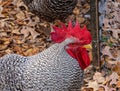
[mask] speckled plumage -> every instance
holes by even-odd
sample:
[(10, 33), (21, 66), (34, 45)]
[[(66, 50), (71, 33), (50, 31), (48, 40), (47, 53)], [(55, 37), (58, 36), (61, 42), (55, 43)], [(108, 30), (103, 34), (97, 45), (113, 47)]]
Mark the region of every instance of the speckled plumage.
[(66, 53), (65, 49), (64, 49), (67, 44), (71, 42), (72, 41), (65, 40), (64, 42), (60, 43), (53, 44), (51, 47), (38, 54), (32, 56), (26, 57), (21, 56), (16, 54), (10, 54), (0, 58), (0, 91), (79, 91), (82, 83), (83, 77), (83, 71), (79, 66), (78, 62)]
[(77, 0), (23, 0), (24, 2), (28, 7), (31, 12), (39, 16), (41, 20), (42, 19), (50, 22), (55, 20), (56, 19), (64, 20), (67, 16), (68, 18), (68, 15), (72, 14), (72, 12), (75, 7), (77, 3)]

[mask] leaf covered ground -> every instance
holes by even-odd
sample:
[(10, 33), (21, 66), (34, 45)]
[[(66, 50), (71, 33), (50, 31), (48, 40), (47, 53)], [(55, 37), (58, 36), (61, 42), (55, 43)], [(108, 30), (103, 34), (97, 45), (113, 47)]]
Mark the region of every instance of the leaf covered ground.
[[(10, 53), (16, 53), (24, 56), (28, 56), (36, 54), (42, 51), (47, 48), (52, 44), (49, 38), (49, 34), (52, 30), (50, 26), (52, 25), (48, 22), (46, 22), (41, 20), (35, 15), (30, 12), (21, 0), (0, 0), (0, 57)], [(85, 75), (84, 84), (82, 88), (82, 91), (120, 91), (120, 58), (118, 62), (115, 61), (114, 64), (108, 62), (104, 61), (103, 62), (105, 65), (101, 71), (99, 70), (102, 68), (98, 67), (96, 68), (92, 65), (88, 67), (85, 71)], [(89, 14), (90, 6), (89, 4), (90, 0), (77, 0), (79, 1), (76, 7), (73, 12), (73, 14), (69, 16), (66, 20), (66, 24), (69, 20), (73, 20), (77, 19), (81, 25), (88, 24), (89, 24), (90, 16)], [(52, 23), (57, 25), (58, 20)], [(106, 50), (108, 49), (107, 47)], [(109, 50), (108, 53), (109, 55)]]

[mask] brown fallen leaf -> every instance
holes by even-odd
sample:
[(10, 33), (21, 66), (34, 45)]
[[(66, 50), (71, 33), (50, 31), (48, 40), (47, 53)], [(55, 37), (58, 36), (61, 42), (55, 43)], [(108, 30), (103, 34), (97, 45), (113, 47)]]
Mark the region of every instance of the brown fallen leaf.
[(93, 80), (98, 81), (96, 82), (101, 83), (105, 82), (105, 78), (101, 75), (103, 74), (99, 72), (95, 72), (94, 77), (93, 75)]
[(4, 44), (5, 41), (11, 41), (11, 38), (5, 37), (1, 37), (0, 39), (0, 43), (2, 40)]
[(7, 33), (5, 32), (0, 32), (0, 37), (6, 37), (7, 35)]
[(103, 56), (104, 55), (108, 55), (110, 59), (111, 58), (114, 58), (111, 53), (110, 50), (110, 46), (105, 46), (104, 50), (103, 48), (102, 51)]
[(103, 22), (104, 22), (104, 27), (106, 28), (110, 28), (109, 21), (109, 19), (105, 18)]
[(6, 0), (2, 2), (1, 6), (9, 6), (10, 5), (12, 0), (8, 0), (10, 1)]
[(106, 85), (100, 85), (98, 91), (110, 91), (108, 86)]
[(0, 51), (7, 49), (8, 45), (1, 45), (0, 43)]
[(85, 18), (78, 15), (77, 17), (76, 15), (76, 18), (79, 23), (83, 23), (85, 20)]
[(92, 88), (84, 88), (80, 91), (94, 91), (94, 89)]
[(93, 91), (97, 91), (99, 87), (99, 83), (98, 85), (97, 81), (89, 81), (87, 85), (88, 85), (87, 88), (93, 88), (95, 90)]
[(82, 8), (81, 13), (85, 14), (86, 13), (90, 10), (90, 5), (87, 3), (83, 5), (83, 10)]
[(4, 45), (8, 45), (12, 42), (10, 41), (6, 41), (5, 40)]
[(23, 11), (20, 11), (20, 12), (16, 14), (17, 19), (21, 20), (25, 19), (25, 15)]
[(112, 68), (112, 71), (116, 72), (120, 77), (120, 62), (116, 62), (118, 63)]
[(1, 7), (0, 5), (0, 17), (5, 17), (2, 13), (3, 9), (2, 5)]
[(23, 41), (19, 40), (14, 40), (17, 42), (15, 43), (19, 45), (25, 43)]
[(35, 29), (27, 26), (23, 26), (23, 27), (20, 32), (24, 35), (24, 38), (28, 37), (29, 33), (32, 35), (33, 41), (37, 36), (41, 35), (35, 31)]
[(25, 49), (29, 49), (31, 47), (28, 45), (22, 44), (22, 47)]
[(73, 11), (73, 12), (75, 15), (79, 15), (80, 14), (80, 10), (76, 7), (75, 8)]
[(117, 83), (116, 87), (120, 88), (120, 78), (119, 81)]
[(98, 89), (98, 91), (105, 91), (105, 88), (102, 86), (101, 85)]
[(23, 26), (21, 30), (20, 29), (20, 33), (24, 35), (24, 39), (29, 36), (29, 31), (28, 31), (26, 26)]
[(22, 20), (17, 19), (15, 22), (16, 22), (16, 24), (24, 26), (25, 24), (26, 26), (26, 22)]
[(39, 52), (39, 48), (32, 48), (30, 49), (29, 49), (25, 52), (24, 53), (25, 56), (29, 56), (28, 55), (30, 56), (35, 54)]
[(117, 39), (119, 39), (120, 29), (111, 29), (111, 30), (113, 33), (113, 37)]
[(29, 27), (28, 29), (29, 31), (32, 36), (33, 40), (38, 36), (41, 35), (39, 33), (35, 31), (35, 29)]
[(22, 48), (21, 45), (14, 44), (11, 48), (12, 49), (14, 53), (18, 54), (23, 55), (23, 52), (27, 49)]
[(118, 74), (116, 72), (112, 72), (112, 73), (108, 78), (108, 79), (110, 82), (111, 87), (113, 84), (117, 84), (117, 81), (119, 78)]
[(13, 29), (12, 32), (14, 34), (20, 35), (21, 34), (19, 30), (19, 28), (15, 28), (17, 29)]
[(5, 52), (6, 54), (10, 54), (14, 52), (13, 51), (9, 49), (6, 49)]

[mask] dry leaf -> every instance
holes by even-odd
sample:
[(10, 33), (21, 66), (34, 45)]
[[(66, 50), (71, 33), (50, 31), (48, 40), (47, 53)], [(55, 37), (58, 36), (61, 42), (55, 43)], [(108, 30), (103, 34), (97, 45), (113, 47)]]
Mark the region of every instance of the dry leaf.
[(116, 64), (112, 69), (112, 71), (116, 72), (120, 77), (120, 62), (116, 61), (117, 63)]
[(87, 2), (85, 5), (84, 3), (83, 9), (80, 11), (84, 14), (86, 13), (90, 10), (90, 6)]
[(7, 33), (5, 32), (0, 32), (0, 37), (6, 37), (7, 35)]
[(117, 39), (119, 39), (120, 29), (111, 29), (111, 30), (113, 33), (113, 37)]
[(20, 35), (20, 33), (19, 28), (17, 29), (13, 29), (12, 32), (14, 34)]
[(7, 49), (8, 45), (1, 45), (0, 43), (0, 51)]
[(88, 85), (88, 88), (93, 88), (95, 90), (93, 91), (97, 91), (99, 87), (99, 86), (97, 82), (98, 81), (89, 81), (87, 85)]
[(120, 78), (119, 81), (117, 83), (116, 87), (120, 88)]
[(109, 19), (105, 18), (104, 19), (103, 23), (104, 21), (104, 27), (106, 28), (110, 28), (109, 21)]
[(110, 88), (109, 91), (116, 91), (116, 88)]
[(8, 54), (14, 53), (13, 52), (13, 51), (9, 49), (8, 49), (4, 51)]
[(110, 85), (115, 84), (117, 84), (117, 81), (119, 78), (118, 74), (116, 72), (112, 72), (112, 74), (110, 75), (108, 79), (109, 79), (110, 83)]
[(98, 89), (98, 91), (106, 91), (104, 87), (102, 86), (101, 85)]
[(98, 81), (96, 82), (101, 83), (105, 82), (105, 78), (101, 75), (103, 74), (99, 72), (95, 72), (94, 77), (93, 75), (93, 80)]
[(28, 29), (30, 33), (31, 34), (33, 39), (34, 39), (41, 34), (39, 34), (39, 33), (35, 31), (35, 29), (29, 27)]
[(104, 50), (103, 48), (102, 51), (103, 56), (104, 55), (108, 55), (110, 59), (111, 58), (114, 58), (111, 53), (110, 51), (110, 47), (109, 46), (105, 46)]
[(23, 11), (20, 11), (20, 12), (16, 14), (17, 19), (21, 20), (25, 19), (25, 15)]
[(29, 32), (30, 31), (28, 31), (26, 26), (23, 26), (21, 30), (20, 29), (21, 34), (25, 35), (24, 36), (24, 40), (27, 36), (28, 38)]
[(94, 91), (93, 88), (84, 88), (80, 91)]
[(25, 43), (23, 41), (19, 40), (15, 40), (16, 44), (18, 44), (19, 45)]
[(11, 44), (10, 43), (10, 41), (6, 41), (2, 44), (7, 45)]
[(1, 7), (0, 5), (0, 17), (5, 17), (2, 13), (3, 9), (2, 5)]
[(101, 85), (100, 87), (99, 85), (99, 90), (97, 91), (109, 91), (109, 87), (105, 86), (106, 85)]
[(86, 19), (80, 16), (76, 16), (76, 18), (79, 23), (83, 23), (85, 20)]
[(28, 56), (26, 55), (32, 55), (33, 49), (28, 49), (25, 53), (24, 51), (24, 55)]
[(76, 7), (75, 8), (73, 11), (74, 14), (79, 15), (80, 13), (79, 9)]
[(29, 54), (30, 56), (35, 54), (39, 52), (39, 48), (30, 48), (32, 49), (28, 49), (25, 53), (24, 51), (24, 55), (28, 56)]
[(24, 36), (24, 38), (28, 37), (29, 33), (32, 35), (33, 41), (37, 36), (41, 35), (40, 34), (36, 32), (34, 28), (29, 27), (25, 26), (23, 26), (23, 29), (22, 27), (21, 32)]
[(29, 45), (22, 44), (22, 47), (25, 49), (29, 49)]

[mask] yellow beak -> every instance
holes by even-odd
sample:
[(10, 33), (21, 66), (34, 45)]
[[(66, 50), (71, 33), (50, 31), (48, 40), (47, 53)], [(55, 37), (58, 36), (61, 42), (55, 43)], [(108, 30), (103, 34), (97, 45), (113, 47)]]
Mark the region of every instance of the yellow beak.
[(90, 52), (88, 52), (90, 59), (91, 62), (92, 60), (92, 44), (87, 44), (89, 45), (85, 45), (82, 47), (87, 48), (85, 49)]
[(89, 49), (87, 50), (92, 49), (92, 45), (90, 44), (86, 45), (84, 45), (84, 48)]

